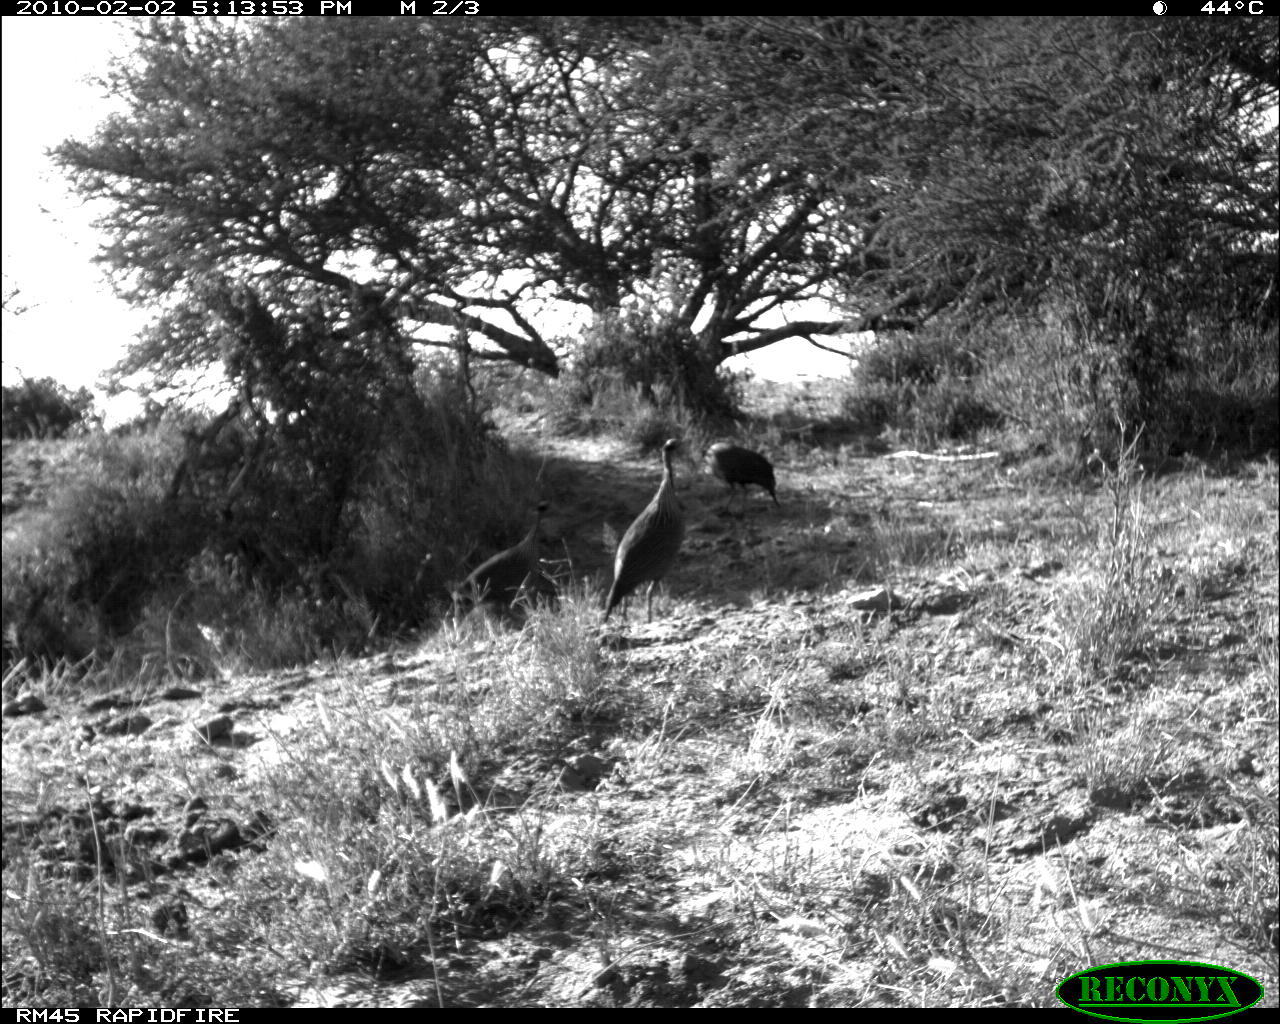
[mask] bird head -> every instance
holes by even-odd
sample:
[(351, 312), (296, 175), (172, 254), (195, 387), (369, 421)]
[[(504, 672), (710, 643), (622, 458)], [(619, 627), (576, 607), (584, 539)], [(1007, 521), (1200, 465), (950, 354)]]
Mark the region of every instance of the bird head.
[(664, 463), (670, 462), (674, 464), (677, 456), (684, 447), (684, 443), (682, 439), (673, 437), (668, 439), (664, 444), (662, 450), (662, 455)]

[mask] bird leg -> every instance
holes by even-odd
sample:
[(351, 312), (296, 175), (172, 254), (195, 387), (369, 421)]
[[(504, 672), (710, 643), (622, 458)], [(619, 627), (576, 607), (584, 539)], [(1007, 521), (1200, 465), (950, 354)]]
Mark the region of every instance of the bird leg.
[(729, 496), (726, 504), (723, 510), (723, 514), (728, 515), (733, 515), (733, 502), (736, 492), (736, 485), (730, 484)]

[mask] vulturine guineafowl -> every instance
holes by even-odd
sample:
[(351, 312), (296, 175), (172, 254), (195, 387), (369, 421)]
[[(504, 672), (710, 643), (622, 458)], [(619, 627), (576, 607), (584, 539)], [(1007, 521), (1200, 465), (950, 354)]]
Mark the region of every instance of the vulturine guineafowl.
[(615, 558), (615, 577), (606, 602), (605, 621), (617, 605), (642, 583), (648, 581), (647, 597), (648, 621), (652, 621), (652, 599), (654, 588), (668, 572), (676, 557), (684, 536), (683, 516), (676, 497), (672, 458), (681, 442), (673, 437), (665, 442), (662, 453), (665, 472), (655, 496), (629, 527), (618, 546)]
[(543, 501), (537, 505), (533, 525), (526, 536), (516, 545), (494, 555), (475, 568), (457, 588), (454, 600), (499, 605), (509, 609), (525, 593), (544, 593), (546, 588), (541, 582), (538, 555), (538, 535), (541, 519), (549, 507), (549, 502)]
[(773, 466), (762, 454), (725, 442), (711, 445), (706, 454), (706, 466), (716, 476), (725, 481), (730, 486), (730, 506), (736, 486), (742, 485), (744, 498), (749, 486), (753, 484), (760, 486), (770, 494), (775, 504), (779, 504), (776, 495), (776, 485)]

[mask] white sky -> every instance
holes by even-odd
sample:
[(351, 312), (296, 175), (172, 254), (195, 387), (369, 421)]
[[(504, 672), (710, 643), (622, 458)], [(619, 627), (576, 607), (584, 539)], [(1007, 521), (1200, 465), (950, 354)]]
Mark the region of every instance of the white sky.
[(30, 307), (18, 317), (6, 312), (3, 319), (3, 383), (17, 383), (21, 373), (34, 377), (51, 376), (70, 387), (93, 386), (101, 372), (120, 358), (127, 343), (146, 319), (115, 297), (92, 260), (98, 235), (91, 228), (92, 212), (71, 195), (62, 177), (43, 152), (70, 136), (87, 136), (110, 107), (82, 78), (104, 70), (110, 49), (121, 46), (120, 18), (68, 18), (4, 17), (0, 41), (0, 132), (3, 142), (2, 187), (2, 265), (5, 290), (19, 288), (16, 305)]
[[(83, 79), (104, 71), (110, 54), (126, 47), (123, 19), (101, 17), (49, 18), (3, 17), (0, 48), (3, 155), (2, 199), (3, 277), (5, 290), (20, 289), (15, 305), (29, 307), (21, 315), (3, 314), (3, 384), (12, 385), (25, 376), (49, 376), (70, 387), (95, 386), (101, 373), (115, 363), (148, 316), (115, 298), (100, 269), (91, 262), (100, 238), (92, 228), (93, 212), (71, 194), (63, 177), (45, 156), (45, 150), (70, 137), (86, 137), (110, 110), (109, 102)], [(847, 360), (822, 353), (800, 340), (791, 340), (728, 363), (740, 370), (744, 360), (759, 377), (784, 380), (800, 376), (840, 375), (847, 372)]]

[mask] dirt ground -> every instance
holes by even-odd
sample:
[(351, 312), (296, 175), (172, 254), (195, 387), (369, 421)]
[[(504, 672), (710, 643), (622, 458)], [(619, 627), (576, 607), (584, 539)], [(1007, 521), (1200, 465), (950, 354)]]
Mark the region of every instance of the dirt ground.
[[(938, 460), (840, 445), (811, 450), (781, 439), (774, 450), (780, 508), (758, 491), (730, 515), (724, 486), (687, 461), (676, 468), (688, 535), (650, 624), (640, 601), (599, 636), (607, 698), (553, 742), (495, 755), (484, 805), (510, 807), (550, 842), (588, 844), (592, 862), (504, 916), (494, 898), (475, 926), (386, 964), (309, 968), (277, 949), (270, 1001), (303, 1006), (713, 1006), (1054, 1005), (1053, 987), (1070, 972), (1095, 964), (1157, 958), (1219, 963), (1258, 978), (1276, 1004), (1275, 871), (1276, 726), (1275, 697), (1277, 496), (1275, 464), (1216, 474), (1190, 465), (1143, 484), (1141, 581), (1159, 597), (1139, 612), (1143, 636), (1117, 671), (1091, 676), (1080, 654), (1110, 557), (1114, 499), (1100, 477), (1050, 482), (1000, 458)], [(457, 689), (460, 658), (482, 664), (490, 649), (463, 652), (427, 638), (372, 656), (251, 678), (212, 679), (146, 695), (45, 695), (46, 711), (5, 717), (5, 838), (90, 877), (95, 831), (116, 822), (164, 871), (116, 872), (150, 920), (148, 943), (196, 944), (231, 906), (238, 864), (268, 855), (280, 808), (257, 813), (283, 760), (359, 692), (363, 712), (392, 730)], [(607, 583), (613, 540), (654, 491), (660, 465), (613, 442), (529, 435), (546, 455), (553, 508), (544, 523), (543, 555), (558, 572)], [(96, 813), (83, 814), (85, 778), (100, 788)], [(510, 630), (492, 644), (521, 643)]]

